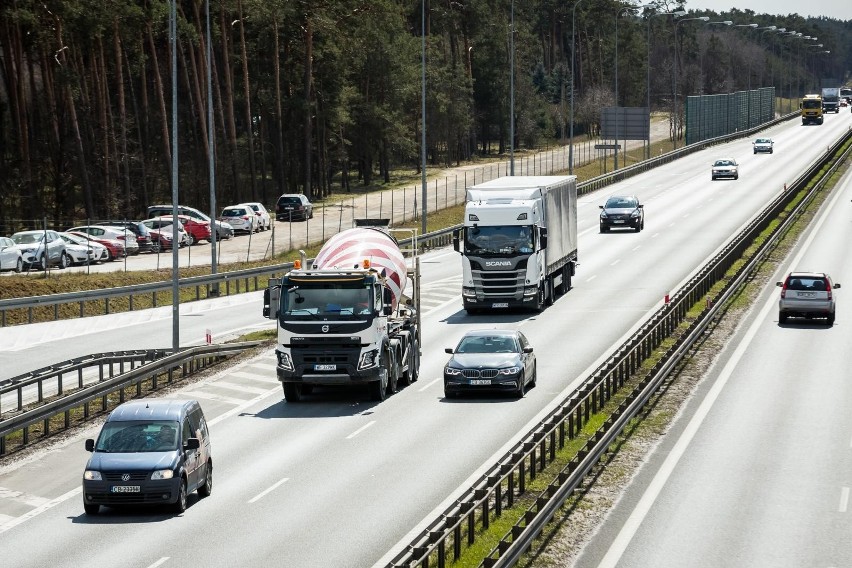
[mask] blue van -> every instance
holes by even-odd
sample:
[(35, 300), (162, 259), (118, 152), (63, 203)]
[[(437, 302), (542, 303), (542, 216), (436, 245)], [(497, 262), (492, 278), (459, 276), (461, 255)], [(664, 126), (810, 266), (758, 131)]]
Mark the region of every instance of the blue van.
[(194, 400), (156, 399), (143, 399), (123, 403), (112, 411), (103, 426), (97, 440), (88, 439), (85, 443), (86, 450), (92, 453), (83, 475), (83, 499), (85, 512), (90, 515), (98, 514), (101, 506), (151, 505), (168, 504), (178, 514), (187, 509), (187, 495), (197, 490), (200, 497), (209, 496), (212, 490), (213, 465), (208, 428), (200, 404)]

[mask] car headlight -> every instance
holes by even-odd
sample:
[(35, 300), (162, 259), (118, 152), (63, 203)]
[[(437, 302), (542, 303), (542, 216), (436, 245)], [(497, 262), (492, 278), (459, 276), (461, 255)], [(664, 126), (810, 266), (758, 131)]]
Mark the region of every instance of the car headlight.
[(165, 480), (173, 478), (174, 474), (173, 470), (169, 469), (163, 470), (157, 470), (153, 472), (151, 476), (151, 480)]
[(22, 249), (22, 252), (28, 254), (33, 254), (39, 249), (36, 247), (27, 247)]
[(516, 366), (512, 366), (514, 367), (503, 368), (498, 370), (498, 374), (505, 375), (512, 375), (516, 374), (520, 372), (520, 367)]
[(447, 376), (448, 375), (454, 376), (461, 375), (463, 371), (460, 369), (458, 369), (450, 367), (445, 367), (444, 372)]
[(600, 214), (600, 218), (602, 219), (606, 219), (607, 217), (607, 215), (605, 211), (602, 211)]
[(84, 473), (84, 479), (91, 481), (98, 481), (102, 480), (101, 472), (97, 471), (91, 470), (86, 470)]
[(379, 349), (372, 349), (362, 354), (359, 361), (358, 368), (360, 370), (372, 368), (378, 366), (379, 356)]
[(287, 353), (279, 351), (275, 351), (278, 359), (278, 365), (284, 369), (288, 371), (293, 371), (294, 367), (290, 355)]
[(639, 216), (639, 212), (638, 210), (634, 210), (631, 214), (631, 217), (636, 218)]

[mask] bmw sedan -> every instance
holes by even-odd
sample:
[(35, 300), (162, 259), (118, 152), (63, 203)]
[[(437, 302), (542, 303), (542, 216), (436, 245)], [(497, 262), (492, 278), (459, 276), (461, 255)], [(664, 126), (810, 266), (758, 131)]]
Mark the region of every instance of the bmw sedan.
[(515, 330), (489, 330), (470, 330), (461, 339), (455, 349), (447, 348), (446, 352), (452, 355), (444, 369), (444, 390), (446, 398), (451, 398), (466, 392), (497, 391), (508, 392), (519, 398), (523, 397), (528, 386), (533, 388), (536, 383), (536, 362), (532, 347), (522, 332)]
[(738, 179), (738, 164), (734, 158), (724, 158), (716, 160), (711, 169), (711, 179), (714, 180), (721, 178), (731, 178), (735, 180)]
[(600, 217), (600, 232), (607, 232), (611, 229), (616, 229), (629, 228), (636, 232), (640, 232), (644, 227), (644, 207), (639, 201), (638, 197), (633, 195), (629, 196), (613, 196), (608, 199), (604, 205), (599, 206), (601, 210)]

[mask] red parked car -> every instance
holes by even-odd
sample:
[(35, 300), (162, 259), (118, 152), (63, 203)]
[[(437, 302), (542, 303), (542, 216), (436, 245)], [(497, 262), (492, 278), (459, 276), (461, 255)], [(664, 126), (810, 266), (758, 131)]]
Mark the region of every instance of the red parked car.
[[(211, 229), (210, 222), (198, 220), (186, 215), (178, 215), (178, 217), (188, 235), (188, 245), (193, 245), (202, 240), (211, 241)], [(163, 215), (162, 219), (171, 219), (172, 215)]]
[(152, 251), (156, 253), (167, 250), (171, 250), (173, 241), (171, 233), (155, 229), (149, 229), (149, 231), (152, 243)]
[(125, 256), (125, 243), (119, 240), (90, 235), (84, 232), (76, 231), (68, 231), (69, 233), (100, 244), (106, 247), (109, 254), (108, 261), (112, 261)]

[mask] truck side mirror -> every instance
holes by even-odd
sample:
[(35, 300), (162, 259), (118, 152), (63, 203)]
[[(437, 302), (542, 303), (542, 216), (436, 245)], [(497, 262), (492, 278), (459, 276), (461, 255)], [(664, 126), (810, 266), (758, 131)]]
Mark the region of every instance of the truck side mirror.
[(540, 248), (541, 249), (543, 250), (547, 248), (547, 229), (545, 228), (540, 228), (539, 230)]
[(453, 247), (456, 252), (460, 252), (460, 242), (462, 229), (454, 229), (452, 235)]
[(278, 316), (278, 309), (280, 297), (280, 292), (281, 288), (280, 285), (275, 285), (270, 282), (270, 286), (265, 289), (264, 292), (263, 317), (270, 319), (276, 319)]
[(383, 304), (382, 313), (384, 316), (388, 316), (392, 314), (393, 309), (392, 307), (393, 297), (390, 289), (385, 287), (383, 290)]

